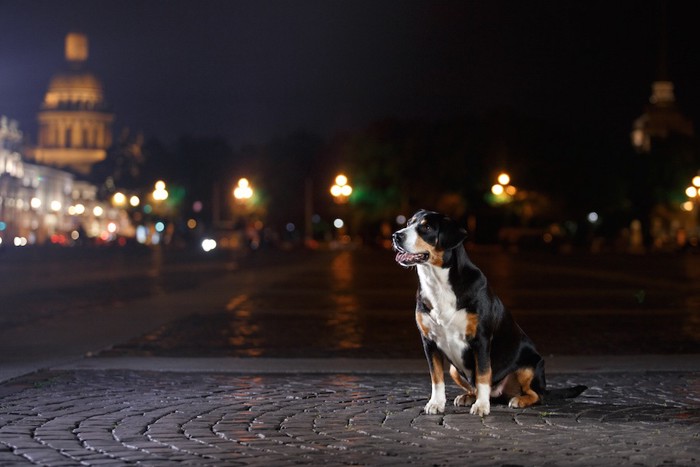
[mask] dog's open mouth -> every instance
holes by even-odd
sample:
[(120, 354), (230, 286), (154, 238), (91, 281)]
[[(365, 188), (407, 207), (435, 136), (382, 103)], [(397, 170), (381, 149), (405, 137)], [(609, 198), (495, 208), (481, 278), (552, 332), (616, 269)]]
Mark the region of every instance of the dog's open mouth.
[(427, 261), (429, 257), (429, 253), (425, 252), (419, 253), (412, 253), (400, 250), (399, 249), (394, 260), (401, 265), (406, 267), (414, 265), (423, 263)]

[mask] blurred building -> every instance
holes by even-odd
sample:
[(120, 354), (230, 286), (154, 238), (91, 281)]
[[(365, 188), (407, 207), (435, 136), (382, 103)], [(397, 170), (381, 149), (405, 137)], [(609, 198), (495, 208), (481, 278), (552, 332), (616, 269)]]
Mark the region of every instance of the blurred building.
[(673, 83), (663, 76), (660, 80), (653, 82), (651, 96), (643, 114), (634, 121), (631, 136), (632, 145), (638, 152), (647, 153), (652, 150), (652, 142), (656, 139), (666, 139), (673, 135), (693, 137), (693, 123), (681, 113), (675, 99)]
[(659, 13), (660, 27), (657, 80), (652, 83), (652, 92), (643, 114), (634, 120), (630, 137), (633, 148), (638, 154), (631, 169), (632, 175), (633, 202), (636, 218), (630, 228), (631, 233), (637, 231), (638, 235), (631, 235), (631, 249), (642, 251), (647, 247), (659, 249), (684, 247), (688, 245), (697, 246), (700, 239), (700, 226), (697, 213), (700, 207), (695, 200), (688, 200), (683, 192), (699, 168), (697, 149), (694, 139), (693, 122), (683, 115), (676, 101), (673, 82), (669, 78), (667, 62), (667, 39), (666, 4), (662, 3)]
[(97, 199), (97, 187), (87, 182), (77, 180), (73, 173), (54, 167), (26, 162), (22, 155), (23, 136), (16, 122), (1, 115), (0, 120), (0, 245), (22, 246), (47, 243), (66, 244), (102, 241), (106, 242), (121, 236), (134, 236), (133, 228), (125, 212)]
[(112, 144), (111, 126), (114, 118), (105, 101), (102, 84), (97, 77), (86, 69), (86, 64), (89, 54), (88, 39), (84, 34), (70, 33), (65, 38), (65, 49), (66, 69), (52, 77), (38, 116), (39, 129), (37, 146), (33, 152), (34, 160), (43, 164), (68, 168), (82, 174), (88, 174), (92, 165), (105, 159), (108, 147)]
[(654, 140), (665, 140), (672, 136), (693, 137), (693, 123), (682, 114), (676, 102), (673, 82), (670, 80), (667, 61), (668, 45), (667, 22), (667, 3), (662, 3), (658, 12), (659, 24), (658, 57), (658, 63), (657, 80), (652, 83), (652, 92), (643, 114), (634, 121), (631, 136), (631, 142), (636, 151), (640, 153), (651, 153)]

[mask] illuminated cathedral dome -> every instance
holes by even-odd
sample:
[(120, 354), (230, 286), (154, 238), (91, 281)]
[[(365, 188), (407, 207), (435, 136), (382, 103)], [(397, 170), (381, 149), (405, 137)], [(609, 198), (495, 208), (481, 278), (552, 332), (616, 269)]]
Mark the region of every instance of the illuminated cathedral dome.
[(55, 75), (51, 80), (44, 101), (42, 108), (47, 109), (70, 108), (84, 108), (88, 109), (105, 108), (103, 90), (102, 85), (98, 78), (91, 73), (87, 72), (75, 72)]
[(106, 156), (106, 150), (112, 143), (111, 127), (114, 117), (110, 112), (104, 98), (102, 83), (95, 75), (84, 68), (88, 57), (88, 41), (85, 35), (78, 33), (70, 33), (66, 36), (65, 47), (65, 56), (67, 64), (67, 71), (58, 73), (51, 79), (38, 116), (39, 126), (38, 146), (33, 154), (38, 162), (61, 167), (68, 167), (82, 173), (88, 173), (94, 163), (104, 160)]

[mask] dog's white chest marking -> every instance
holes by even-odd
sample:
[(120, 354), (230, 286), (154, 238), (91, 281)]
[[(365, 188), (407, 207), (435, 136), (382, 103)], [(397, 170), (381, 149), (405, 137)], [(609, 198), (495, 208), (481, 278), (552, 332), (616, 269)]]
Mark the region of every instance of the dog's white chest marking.
[(429, 337), (433, 340), (453, 365), (464, 372), (463, 355), (464, 351), (468, 349), (468, 344), (466, 340), (467, 318), (466, 309), (457, 310), (456, 305), (457, 300), (448, 279), (449, 271), (421, 264), (417, 269), (421, 285), (421, 290), (433, 307), (429, 315), (423, 318), (423, 324), (428, 332)]

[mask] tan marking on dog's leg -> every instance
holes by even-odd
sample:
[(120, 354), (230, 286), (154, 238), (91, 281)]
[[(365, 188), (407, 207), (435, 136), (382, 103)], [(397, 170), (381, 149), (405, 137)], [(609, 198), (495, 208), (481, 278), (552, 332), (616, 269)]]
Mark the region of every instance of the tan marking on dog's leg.
[(479, 370), (478, 357), (477, 358), (477, 362), (475, 370), (476, 372), (476, 400), (470, 409), (470, 413), (482, 416), (490, 414), (490, 397), (491, 389), (492, 373), (490, 365), (487, 368)]
[(476, 381), (477, 385), (480, 384), (491, 385), (492, 377), (492, 375), (491, 368), (489, 368), (484, 372), (479, 372), (477, 368)]
[(465, 393), (457, 396), (454, 400), (454, 406), (464, 406), (471, 405), (475, 401), (476, 393), (474, 388), (469, 383), (459, 372), (454, 365), (450, 365), (450, 375), (455, 383), (460, 387), (465, 390)]
[(444, 377), (443, 358), (442, 354), (436, 352), (432, 354), (431, 359), (430, 371), (432, 386), (430, 399), (424, 409), (426, 414), (434, 414), (443, 413), (444, 411), (446, 399), (445, 392)]
[(432, 364), (431, 379), (433, 384), (444, 384), (444, 376), (443, 359), (441, 355), (436, 353), (432, 355)]
[(534, 377), (534, 372), (532, 368), (522, 368), (515, 371), (515, 375), (519, 385), (521, 394), (512, 398), (509, 402), (509, 407), (518, 408), (522, 408), (530, 406), (536, 403), (541, 399), (535, 391), (531, 389), (531, 384)]
[(467, 315), (466, 336), (468, 340), (475, 337), (477, 329), (479, 322), (479, 318), (477, 314), (468, 312)]
[(423, 315), (424, 313), (420, 311), (416, 311), (416, 321), (419, 329), (421, 333), (424, 337), (428, 337), (429, 330), (427, 326), (423, 323)]
[(474, 396), (475, 394), (475, 390), (473, 386), (462, 376), (454, 365), (451, 365), (449, 373), (455, 383), (460, 387), (466, 391), (469, 395)]

